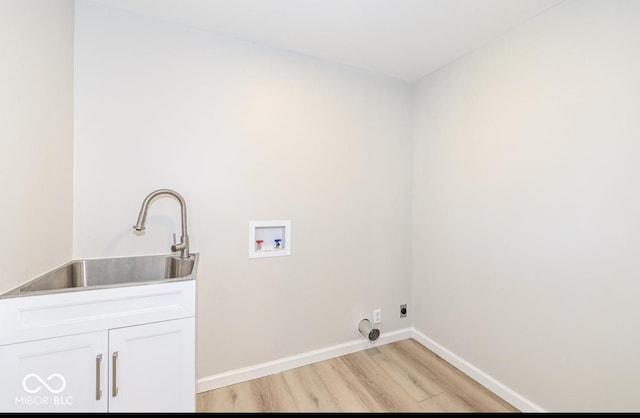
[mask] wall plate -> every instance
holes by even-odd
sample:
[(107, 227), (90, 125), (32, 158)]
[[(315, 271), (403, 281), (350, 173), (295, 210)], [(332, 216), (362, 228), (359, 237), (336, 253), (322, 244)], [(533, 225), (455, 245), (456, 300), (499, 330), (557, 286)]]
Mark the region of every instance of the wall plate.
[(249, 232), (249, 258), (257, 258), (283, 256), (291, 255), (291, 220), (284, 220), (282, 221), (250, 221)]

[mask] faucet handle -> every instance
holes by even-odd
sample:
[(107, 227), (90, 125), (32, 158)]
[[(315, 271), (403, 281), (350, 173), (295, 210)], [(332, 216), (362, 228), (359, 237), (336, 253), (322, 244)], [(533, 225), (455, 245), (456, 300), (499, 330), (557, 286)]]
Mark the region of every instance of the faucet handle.
[(173, 233), (173, 243), (175, 243), (171, 246), (171, 250), (174, 252), (180, 251), (186, 248), (187, 247), (186, 243), (181, 240), (182, 241), (178, 242), (177, 241), (176, 233)]

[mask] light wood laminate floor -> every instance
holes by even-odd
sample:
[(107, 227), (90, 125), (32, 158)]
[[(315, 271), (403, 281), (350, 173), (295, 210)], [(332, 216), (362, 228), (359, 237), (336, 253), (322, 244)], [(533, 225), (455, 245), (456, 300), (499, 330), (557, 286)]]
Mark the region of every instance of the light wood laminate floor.
[(264, 377), (198, 394), (197, 412), (517, 412), (517, 410), (414, 340), (407, 339)]

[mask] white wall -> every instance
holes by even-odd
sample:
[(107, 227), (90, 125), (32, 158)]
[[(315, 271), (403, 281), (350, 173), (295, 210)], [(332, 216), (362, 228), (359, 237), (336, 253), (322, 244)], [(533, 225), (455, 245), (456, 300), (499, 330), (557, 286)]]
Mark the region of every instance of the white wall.
[[(178, 204), (170, 199), (161, 199), (151, 205), (145, 237), (131, 233), (144, 196), (156, 188), (173, 188), (184, 196), (187, 203), (192, 250), (200, 253), (198, 314), (199, 373), (201, 377), (358, 339), (357, 322), (377, 307), (383, 308), (382, 333), (411, 325), (398, 317), (399, 305), (410, 299), (411, 195), (411, 92), (408, 86), (390, 79), (304, 57), (233, 40), (115, 10), (81, 0), (76, 4), (76, 98), (74, 255), (78, 258), (169, 253), (172, 233), (180, 230)], [(291, 219), (292, 225), (292, 256), (265, 259), (248, 259), (249, 220)]]
[(481, 49), (421, 80), (415, 92), (414, 148), (414, 325), (418, 330), (548, 411), (637, 411), (640, 407), (639, 305), (640, 285), (640, 36), (640, 1), (567, 1)]
[(72, 251), (73, 59), (73, 43), (74, 7), (73, 0), (50, 1), (46, 0), (1, 0), (0, 5), (0, 129), (0, 204), (1, 208), (0, 229), (2, 236), (0, 240), (0, 293), (11, 289), (70, 260)]

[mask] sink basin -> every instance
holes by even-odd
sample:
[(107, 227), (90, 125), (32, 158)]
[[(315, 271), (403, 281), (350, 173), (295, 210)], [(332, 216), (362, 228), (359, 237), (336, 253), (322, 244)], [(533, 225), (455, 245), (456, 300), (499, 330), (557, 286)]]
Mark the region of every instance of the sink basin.
[(78, 290), (152, 283), (163, 281), (187, 280), (194, 279), (197, 267), (198, 254), (191, 254), (190, 257), (184, 259), (174, 255), (162, 255), (74, 260), (0, 296), (5, 297)]

